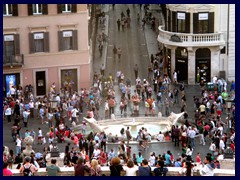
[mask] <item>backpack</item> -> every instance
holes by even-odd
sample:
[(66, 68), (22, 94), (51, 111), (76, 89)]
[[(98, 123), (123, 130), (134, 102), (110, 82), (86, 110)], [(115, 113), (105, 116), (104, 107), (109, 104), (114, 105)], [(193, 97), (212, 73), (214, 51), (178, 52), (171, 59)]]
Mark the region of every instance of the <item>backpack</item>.
[(24, 164), (23, 168), (24, 166), (23, 175), (24, 176), (33, 176), (33, 174), (31, 170), (31, 166), (33, 165), (30, 165), (27, 169)]

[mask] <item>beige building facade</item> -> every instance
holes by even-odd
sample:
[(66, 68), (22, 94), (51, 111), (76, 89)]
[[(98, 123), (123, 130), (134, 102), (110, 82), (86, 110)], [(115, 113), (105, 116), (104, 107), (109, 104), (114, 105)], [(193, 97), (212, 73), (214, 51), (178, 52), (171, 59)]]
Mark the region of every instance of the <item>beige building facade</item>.
[(178, 74), (178, 80), (191, 84), (199, 83), (202, 79), (206, 82), (211, 82), (214, 76), (230, 81), (235, 80), (235, 4), (167, 4), (166, 8), (164, 25), (159, 26), (158, 42), (164, 47), (167, 74), (172, 75), (175, 69)]
[(3, 4), (3, 78), (4, 83), (3, 83), (7, 93), (11, 84), (24, 87), (30, 84), (34, 87), (34, 96), (43, 96), (47, 94), (52, 83), (55, 83), (58, 92), (62, 86), (68, 90), (72, 89), (77, 91), (81, 88), (89, 88), (90, 86), (91, 57), (88, 34), (88, 24), (89, 14), (87, 4)]

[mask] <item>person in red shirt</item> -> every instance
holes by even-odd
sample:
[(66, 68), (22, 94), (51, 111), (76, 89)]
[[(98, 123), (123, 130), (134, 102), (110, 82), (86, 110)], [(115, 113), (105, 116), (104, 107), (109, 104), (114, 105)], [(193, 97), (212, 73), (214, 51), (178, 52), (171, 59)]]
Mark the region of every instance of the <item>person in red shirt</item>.
[(196, 160), (197, 163), (201, 163), (201, 160), (200, 153), (197, 153)]
[(13, 176), (13, 174), (11, 170), (7, 168), (8, 164), (7, 162), (3, 162), (3, 176)]
[(233, 141), (231, 141), (230, 147), (232, 150), (234, 154), (235, 152), (235, 145)]

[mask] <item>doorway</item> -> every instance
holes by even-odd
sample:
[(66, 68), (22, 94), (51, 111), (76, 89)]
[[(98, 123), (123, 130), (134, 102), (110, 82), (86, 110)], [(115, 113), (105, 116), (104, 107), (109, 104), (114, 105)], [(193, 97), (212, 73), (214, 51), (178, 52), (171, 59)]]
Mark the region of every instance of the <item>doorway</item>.
[(36, 73), (36, 96), (42, 96), (46, 95), (46, 75), (45, 71), (39, 71), (37, 72)]
[(177, 73), (178, 82), (181, 82), (188, 83), (188, 52), (186, 48), (178, 47), (175, 51), (175, 69)]

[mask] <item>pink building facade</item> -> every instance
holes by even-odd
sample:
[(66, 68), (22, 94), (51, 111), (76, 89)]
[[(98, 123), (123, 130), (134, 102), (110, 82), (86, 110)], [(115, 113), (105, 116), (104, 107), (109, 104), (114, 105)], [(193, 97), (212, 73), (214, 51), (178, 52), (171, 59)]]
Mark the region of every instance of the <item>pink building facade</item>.
[(57, 91), (59, 91), (61, 87), (63, 87), (77, 91), (81, 88), (90, 88), (90, 82), (91, 60), (89, 41), (88, 40), (88, 22), (89, 16), (88, 9), (86, 4), (3, 4), (3, 71), (3, 85), (7, 92), (10, 84), (24, 87), (30, 84), (34, 87), (34, 96), (43, 96), (47, 94), (51, 85), (55, 82)]

